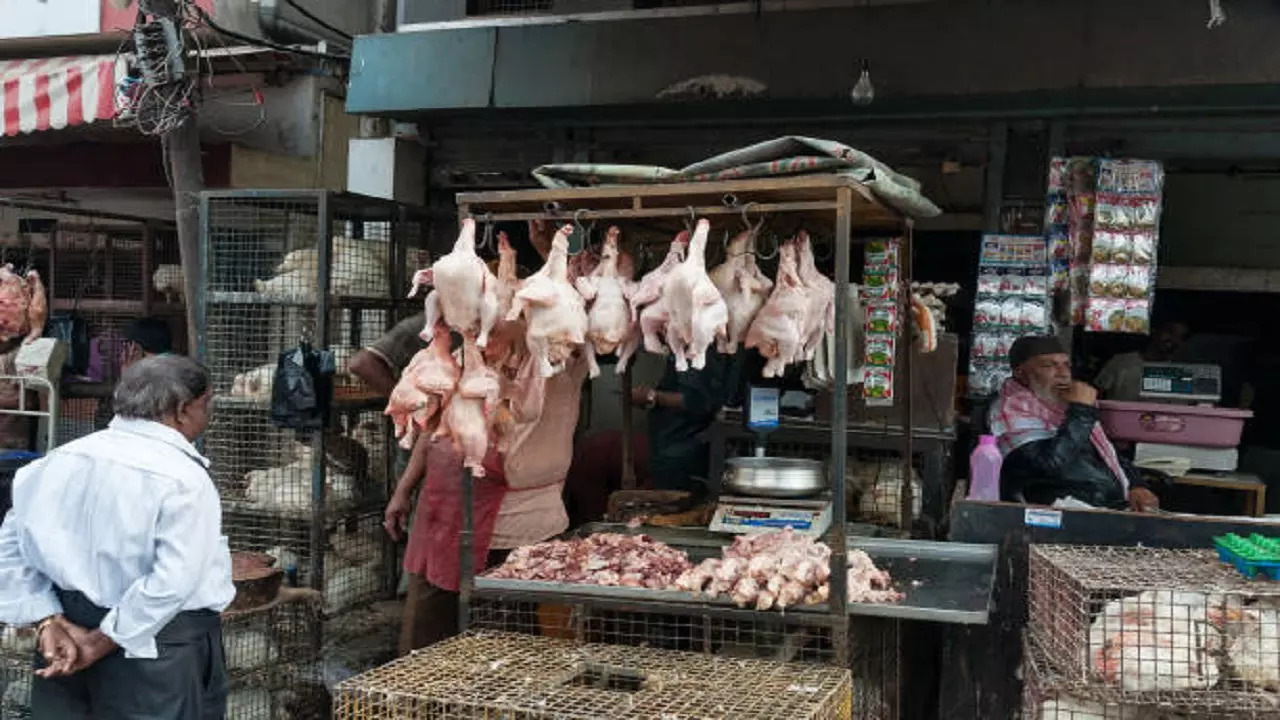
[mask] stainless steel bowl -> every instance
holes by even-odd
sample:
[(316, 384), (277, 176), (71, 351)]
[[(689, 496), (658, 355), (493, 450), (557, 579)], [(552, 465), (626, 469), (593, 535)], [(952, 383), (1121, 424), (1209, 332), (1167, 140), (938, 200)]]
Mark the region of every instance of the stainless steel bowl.
[(793, 498), (806, 497), (820, 493), (827, 488), (827, 479), (824, 464), (819, 461), (803, 459), (763, 457), (739, 457), (725, 460), (727, 467), (723, 480), (723, 488), (730, 492), (742, 495), (781, 498)]

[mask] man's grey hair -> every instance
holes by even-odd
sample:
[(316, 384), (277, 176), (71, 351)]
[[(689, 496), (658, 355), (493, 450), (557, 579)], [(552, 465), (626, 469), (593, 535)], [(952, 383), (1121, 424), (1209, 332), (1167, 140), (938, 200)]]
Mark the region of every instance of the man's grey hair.
[(125, 370), (114, 391), (113, 406), (115, 414), (122, 417), (157, 421), (175, 414), (184, 405), (204, 395), (210, 388), (210, 377), (207, 369), (192, 359), (177, 355), (162, 355), (141, 359)]

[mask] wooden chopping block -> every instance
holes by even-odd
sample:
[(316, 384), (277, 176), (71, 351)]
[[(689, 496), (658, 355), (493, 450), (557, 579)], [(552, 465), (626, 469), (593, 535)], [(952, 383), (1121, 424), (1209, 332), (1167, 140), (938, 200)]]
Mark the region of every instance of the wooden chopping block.
[(655, 515), (680, 513), (689, 509), (693, 502), (691, 493), (683, 491), (643, 490), (621, 490), (611, 494), (608, 502), (606, 519), (613, 522), (626, 522), (637, 517), (647, 517)]

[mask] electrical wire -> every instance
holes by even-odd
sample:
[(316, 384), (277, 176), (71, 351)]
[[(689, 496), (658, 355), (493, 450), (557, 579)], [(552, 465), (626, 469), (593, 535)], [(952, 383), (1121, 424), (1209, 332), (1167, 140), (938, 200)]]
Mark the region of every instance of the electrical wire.
[(306, 18), (315, 24), (349, 41), (354, 39), (352, 35), (323, 20), (315, 15), (304, 7), (296, 0), (284, 0), (288, 5), (292, 7)]
[(205, 10), (194, 4), (190, 4), (188, 0), (188, 5), (199, 15), (201, 24), (220, 34), (252, 46), (262, 47), (279, 51), (318, 58), (347, 64), (350, 60), (350, 56), (329, 53), (285, 45), (260, 38), (256, 38), (227, 29), (217, 24)]

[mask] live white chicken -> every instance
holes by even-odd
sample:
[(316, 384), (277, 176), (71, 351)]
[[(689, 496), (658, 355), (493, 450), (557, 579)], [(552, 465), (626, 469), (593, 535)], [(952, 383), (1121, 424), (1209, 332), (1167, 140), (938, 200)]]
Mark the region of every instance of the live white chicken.
[(499, 316), (498, 280), (475, 251), (475, 220), (468, 217), (462, 221), (461, 231), (451, 252), (440, 258), (429, 268), (416, 272), (409, 297), (413, 297), (421, 286), (429, 285), (434, 288), (427, 296), (424, 302), (425, 321), (422, 339), (429, 341), (437, 320), (442, 318), (448, 326), (483, 349), (487, 344), (490, 333)]
[(567, 271), (568, 236), (573, 232), (573, 225), (565, 225), (555, 236), (546, 262), (540, 270), (527, 278), (515, 294), (507, 320), (514, 321), (524, 317), (527, 326), (526, 339), (529, 351), (538, 359), (541, 377), (552, 377), (564, 370), (567, 361), (585, 342), (589, 323), (582, 297), (569, 281)]
[(757, 349), (766, 360), (762, 373), (764, 377), (781, 377), (785, 371), (786, 366), (798, 360), (803, 349), (810, 300), (808, 292), (799, 274), (796, 245), (790, 241), (779, 248), (779, 263), (775, 283), (771, 294), (750, 325), (745, 336), (745, 347)]
[(721, 352), (730, 354), (736, 352), (754, 318), (766, 301), (774, 283), (761, 271), (756, 262), (752, 232), (744, 231), (736, 236), (729, 244), (725, 261), (710, 271), (711, 280), (724, 298), (728, 312), (727, 336), (717, 344)]
[(608, 232), (601, 253), (601, 260), (590, 275), (577, 278), (575, 285), (582, 297), (589, 303), (587, 339), (586, 345), (590, 377), (597, 377), (600, 371), (596, 359), (597, 354), (618, 353), (617, 373), (622, 374), (638, 346), (639, 339), (637, 323), (633, 322), (629, 301), (633, 287), (628, 278), (620, 276), (618, 268), (618, 242), (620, 230), (613, 226)]
[(705, 261), (706, 245), (710, 230), (710, 223), (704, 219), (698, 221), (691, 239), (687, 258), (671, 272), (663, 292), (668, 318), (666, 337), (667, 345), (674, 356), (676, 370), (682, 372), (691, 368), (700, 370), (705, 366), (706, 354), (712, 342), (727, 337), (728, 310), (724, 299), (708, 275)]

